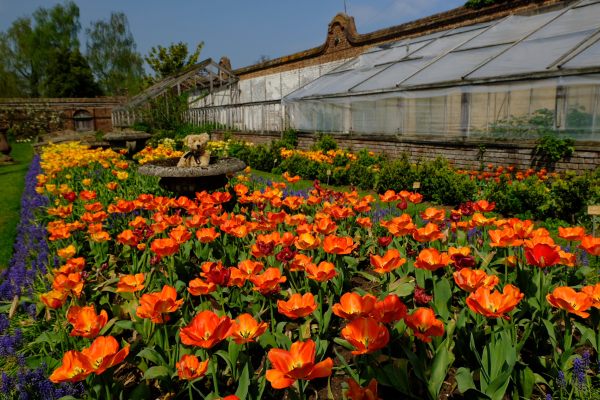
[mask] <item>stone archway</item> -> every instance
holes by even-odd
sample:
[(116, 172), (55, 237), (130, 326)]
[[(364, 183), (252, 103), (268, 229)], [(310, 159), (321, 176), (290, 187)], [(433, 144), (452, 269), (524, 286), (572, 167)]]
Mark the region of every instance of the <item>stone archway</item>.
[(74, 127), (76, 131), (81, 132), (94, 131), (94, 119), (92, 115), (89, 111), (81, 109), (74, 112), (73, 117)]

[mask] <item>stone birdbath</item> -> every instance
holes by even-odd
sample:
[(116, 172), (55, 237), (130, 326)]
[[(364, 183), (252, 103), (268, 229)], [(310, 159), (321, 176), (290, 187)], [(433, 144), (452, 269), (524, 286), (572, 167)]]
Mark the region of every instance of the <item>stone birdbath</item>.
[(227, 182), (229, 176), (245, 169), (246, 165), (243, 161), (232, 157), (225, 157), (221, 158), (211, 158), (211, 162), (206, 166), (178, 167), (179, 158), (172, 158), (163, 160), (159, 160), (139, 166), (138, 172), (143, 175), (160, 177), (159, 185), (167, 190), (180, 195), (192, 196), (197, 192), (214, 190), (223, 188)]
[(129, 157), (142, 150), (148, 140), (152, 135), (146, 132), (136, 131), (117, 131), (108, 133), (103, 136), (103, 140), (110, 143), (110, 147), (114, 150), (127, 149)]

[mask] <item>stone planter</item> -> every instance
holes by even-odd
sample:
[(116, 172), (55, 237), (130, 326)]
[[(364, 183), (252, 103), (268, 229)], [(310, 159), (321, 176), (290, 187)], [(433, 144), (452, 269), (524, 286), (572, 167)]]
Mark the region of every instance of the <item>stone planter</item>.
[(129, 131), (124, 131), (122, 132), (111, 132), (104, 135), (103, 140), (109, 143), (111, 148), (116, 151), (123, 149), (128, 149), (128, 156), (132, 156), (143, 149), (147, 141), (151, 138), (151, 134), (145, 132)]
[(138, 172), (143, 175), (160, 177), (159, 185), (165, 189), (179, 195), (193, 196), (196, 192), (216, 190), (224, 187), (227, 182), (228, 177), (242, 170), (246, 167), (245, 163), (236, 158), (227, 157), (218, 159), (207, 166), (189, 167), (177, 167), (178, 158), (174, 158), (163, 160), (158, 160), (154, 162), (145, 164), (139, 167)]

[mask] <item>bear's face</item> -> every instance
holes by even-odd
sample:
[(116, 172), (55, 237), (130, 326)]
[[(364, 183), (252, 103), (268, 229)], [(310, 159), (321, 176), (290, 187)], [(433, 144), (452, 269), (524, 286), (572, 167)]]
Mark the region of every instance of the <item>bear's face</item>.
[(192, 151), (199, 151), (203, 149), (209, 140), (208, 134), (204, 133), (199, 135), (188, 135), (184, 140), (184, 144)]

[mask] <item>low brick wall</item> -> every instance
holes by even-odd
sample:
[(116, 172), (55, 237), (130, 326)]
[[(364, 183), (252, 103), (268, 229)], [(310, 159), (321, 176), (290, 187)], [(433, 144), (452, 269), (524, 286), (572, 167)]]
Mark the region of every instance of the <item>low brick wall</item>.
[[(365, 138), (353, 137), (349, 135), (333, 135), (340, 148), (355, 151), (366, 149), (373, 152), (386, 154), (391, 158), (397, 158), (403, 153), (407, 153), (412, 161), (425, 160), (431, 160), (441, 156), (449, 160), (456, 168), (465, 169), (477, 169), (482, 165), (490, 164), (507, 166), (512, 165), (520, 169), (526, 169), (537, 165), (533, 155), (535, 141), (519, 141), (518, 143), (505, 141), (488, 141), (473, 139), (460, 139), (450, 142), (446, 139), (436, 138), (400, 138), (385, 136)], [(588, 142), (576, 143), (574, 154), (567, 160), (559, 162), (555, 165), (555, 171), (561, 171), (572, 170), (582, 172), (600, 167), (600, 143)], [(280, 133), (235, 133), (232, 137), (257, 144), (267, 144), (280, 138)], [(298, 137), (298, 148), (306, 150), (310, 149), (317, 140), (316, 134), (300, 133)], [(214, 132), (212, 136), (214, 140), (222, 139), (224, 135), (220, 132)]]
[(120, 97), (99, 97), (97, 98), (12, 98), (0, 99), (0, 131), (5, 131), (11, 127), (21, 127), (25, 130), (33, 130), (32, 134), (37, 134), (39, 130), (50, 132), (56, 130), (78, 130), (74, 116), (78, 112), (87, 112), (91, 117), (91, 122), (88, 129), (107, 132), (112, 130), (112, 108), (121, 104), (126, 100)]

